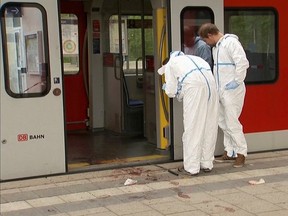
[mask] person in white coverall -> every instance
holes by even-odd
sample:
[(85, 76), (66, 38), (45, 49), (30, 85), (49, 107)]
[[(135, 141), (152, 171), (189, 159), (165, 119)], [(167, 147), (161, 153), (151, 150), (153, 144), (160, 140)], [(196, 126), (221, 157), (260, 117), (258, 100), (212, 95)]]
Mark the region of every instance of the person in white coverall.
[(184, 132), (182, 137), (183, 145), (183, 159), (184, 169), (178, 170), (191, 175), (197, 175), (202, 168), (205, 172), (211, 171), (213, 167), (214, 153), (217, 138), (218, 118), (218, 99), (215, 81), (209, 65), (206, 61), (199, 57), (191, 55), (186, 55), (180, 51), (175, 51), (170, 53), (170, 58), (167, 64), (163, 65), (158, 71), (160, 75), (165, 74), (165, 81), (163, 88), (168, 97), (172, 98), (176, 97), (179, 101), (183, 101), (183, 114)]
[(221, 158), (218, 159), (219, 162), (231, 161), (235, 161), (233, 167), (243, 167), (245, 162), (245, 158), (247, 155), (247, 143), (244, 136), (242, 124), (240, 123), (239, 118), (243, 108), (246, 89), (244, 82), (249, 64), (244, 50), (237, 36), (233, 34), (222, 34), (214, 24), (206, 23), (201, 26), (198, 33), (207, 44), (213, 47), (212, 52), (214, 63), (214, 68), (213, 70), (219, 95), (220, 104), (219, 127), (224, 131), (224, 153)]

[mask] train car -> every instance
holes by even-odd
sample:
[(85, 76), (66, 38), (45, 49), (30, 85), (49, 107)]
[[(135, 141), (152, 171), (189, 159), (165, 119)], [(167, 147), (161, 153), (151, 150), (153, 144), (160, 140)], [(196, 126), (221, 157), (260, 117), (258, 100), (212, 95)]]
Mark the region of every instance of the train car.
[[(247, 89), (244, 107), (240, 120), (242, 124), (248, 144), (248, 153), (286, 149), (288, 145), (288, 72), (288, 67), (286, 63), (288, 42), (285, 37), (288, 33), (284, 23), (288, 18), (285, 9), (288, 5), (287, 1), (275, 0), (108, 0), (0, 0), (1, 33), (0, 68), (1, 103), (0, 108), (1, 122), (0, 135), (1, 139), (0, 150), (1, 181), (7, 181), (33, 177), (137, 165), (182, 160), (182, 135), (183, 131), (182, 104), (176, 100), (167, 98), (161, 88), (164, 79), (156, 73), (162, 62), (172, 50), (183, 50), (184, 26), (188, 25), (196, 29), (204, 22), (214, 22), (222, 32), (238, 34), (250, 64), (245, 81)], [(219, 129), (215, 155), (220, 155), (223, 151), (223, 134)]]

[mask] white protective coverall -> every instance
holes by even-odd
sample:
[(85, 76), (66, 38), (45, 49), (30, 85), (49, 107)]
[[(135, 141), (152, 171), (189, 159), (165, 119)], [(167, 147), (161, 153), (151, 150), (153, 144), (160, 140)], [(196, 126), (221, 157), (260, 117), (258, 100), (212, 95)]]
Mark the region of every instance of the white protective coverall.
[(192, 174), (199, 173), (200, 168), (207, 168), (212, 169), (213, 167), (214, 154), (217, 136), (218, 120), (218, 110), (219, 104), (215, 81), (208, 63), (200, 57), (189, 55), (185, 55), (182, 52), (176, 51), (171, 53), (168, 63), (158, 70), (158, 72), (161, 76), (165, 71), (165, 85), (164, 89), (166, 94), (171, 98), (176, 97), (180, 100), (183, 100), (183, 114), (184, 132), (182, 137), (183, 145), (183, 157), (184, 169)]
[(249, 64), (245, 52), (236, 35), (230, 34), (225, 34), (217, 43), (215, 47), (213, 47), (212, 52), (214, 60), (214, 70), (213, 70), (219, 95), (220, 104), (219, 117), (219, 127), (224, 131), (224, 147), (229, 157), (236, 157), (238, 153), (247, 156), (247, 145), (242, 126), (239, 120), (239, 117), (242, 111), (246, 89), (244, 82)]

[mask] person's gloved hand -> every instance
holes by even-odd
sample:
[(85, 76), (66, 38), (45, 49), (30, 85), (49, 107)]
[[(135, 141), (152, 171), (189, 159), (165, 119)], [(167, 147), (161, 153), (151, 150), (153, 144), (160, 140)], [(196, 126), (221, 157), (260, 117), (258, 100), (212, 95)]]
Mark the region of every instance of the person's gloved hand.
[(236, 88), (240, 85), (234, 80), (230, 82), (225, 85), (225, 90), (237, 89)]
[(166, 86), (166, 84), (165, 82), (162, 86), (162, 90), (165, 90)]

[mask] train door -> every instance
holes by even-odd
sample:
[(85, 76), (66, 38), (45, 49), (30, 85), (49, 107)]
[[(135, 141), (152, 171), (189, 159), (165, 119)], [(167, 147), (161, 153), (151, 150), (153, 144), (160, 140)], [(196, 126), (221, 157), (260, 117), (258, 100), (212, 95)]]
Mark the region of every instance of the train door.
[[(184, 36), (183, 32), (184, 26), (188, 26), (194, 28), (196, 34), (200, 25), (207, 22), (211, 22), (217, 25), (221, 31), (223, 31), (224, 25), (224, 9), (223, 0), (208, 0), (204, 1), (192, 0), (184, 0), (176, 1), (170, 0), (168, 8), (169, 12), (169, 16), (171, 32), (170, 39), (171, 42), (170, 47), (171, 50), (184, 50), (183, 42), (184, 40)], [(182, 159), (182, 143), (181, 139), (183, 131), (182, 107), (182, 103), (180, 103), (176, 100), (173, 100), (172, 104), (173, 108), (172, 110), (170, 124), (172, 128), (173, 134), (172, 141), (174, 145), (174, 159)], [(221, 150), (217, 150), (222, 147), (216, 147), (216, 153)]]
[(1, 31), (0, 70), (1, 106), (0, 110), (1, 120), (1, 142), (0, 147), (1, 157), (1, 180), (12, 179), (59, 173), (64, 173), (66, 170), (65, 155), (65, 146), (62, 83), (61, 53), (60, 46), (59, 28), (55, 27), (59, 25), (58, 12), (58, 4), (56, 0), (5, 0), (1, 0)]
[[(88, 130), (77, 131), (68, 133), (68, 152), (69, 170), (86, 168), (94, 169), (125, 164), (126, 166), (139, 161), (144, 163), (153, 160), (166, 160), (170, 156), (164, 152), (159, 153), (157, 144), (155, 96), (154, 47), (153, 10), (150, 0), (135, 0), (132, 4), (131, 0), (92, 0), (90, 1), (75, 1), (84, 5), (87, 21), (87, 51), (88, 71), (89, 125)], [(63, 0), (61, 13), (65, 12), (70, 13), (75, 2)], [(80, 49), (80, 61), (86, 53)], [(65, 76), (65, 89), (67, 92), (66, 83), (71, 77)], [(82, 25), (79, 18), (78, 26)]]
[(65, 112), (66, 128), (68, 132), (78, 130), (85, 129), (89, 126), (88, 107), (88, 82), (87, 59), (87, 45), (86, 22), (86, 15), (84, 12), (84, 5), (82, 1), (65, 1), (60, 1), (61, 21), (62, 38), (63, 56), (64, 81), (65, 103)]
[[(152, 9), (150, 1), (139, 0), (134, 1), (132, 5), (128, 1), (118, 0), (111, 0), (108, 7), (108, 2), (103, 4), (103, 12), (105, 11), (104, 20), (108, 25), (104, 26), (108, 41), (107, 47), (103, 56), (104, 80), (105, 129), (123, 134), (144, 134), (146, 130), (145, 125), (145, 119), (147, 114), (154, 113), (156, 111), (146, 112), (149, 106), (146, 106), (148, 101), (145, 94), (148, 87), (146, 80), (151, 79), (150, 84), (154, 81), (153, 77), (149, 77), (152, 70), (152, 76), (154, 71), (153, 56), (154, 51), (153, 46), (152, 13)], [(114, 11), (110, 9), (113, 4)]]

